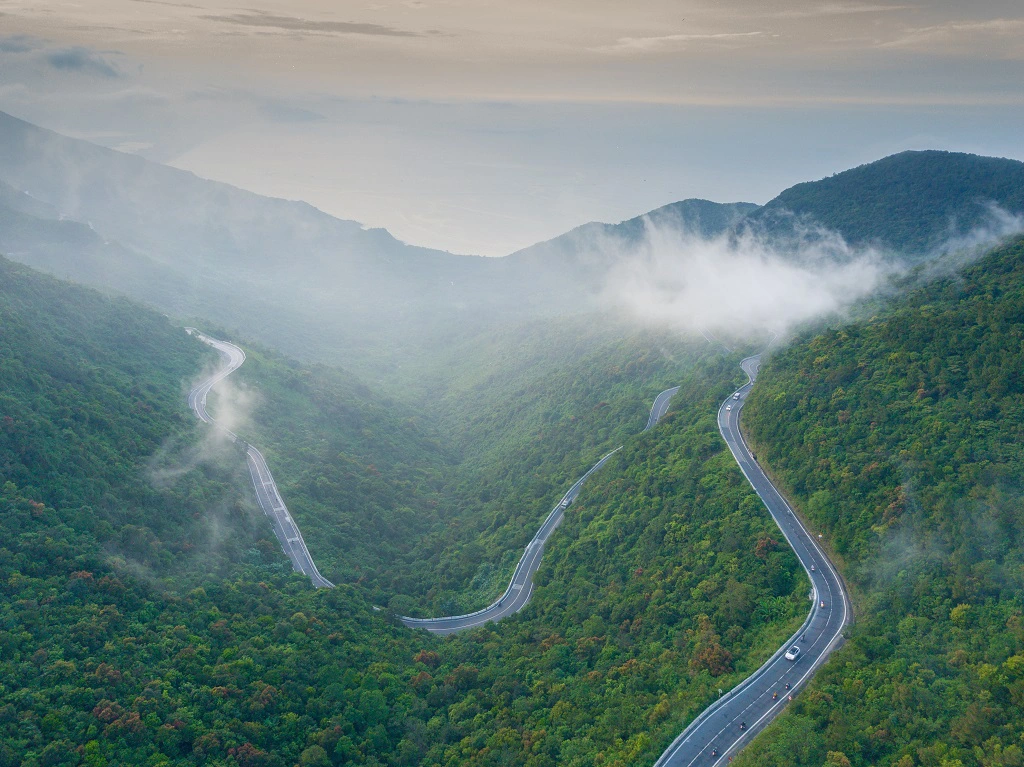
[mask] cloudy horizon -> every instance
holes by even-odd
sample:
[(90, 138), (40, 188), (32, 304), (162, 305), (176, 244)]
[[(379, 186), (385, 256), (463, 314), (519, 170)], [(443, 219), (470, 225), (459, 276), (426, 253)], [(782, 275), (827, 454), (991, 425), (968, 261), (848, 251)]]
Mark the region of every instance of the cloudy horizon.
[(81, 4), (1, 0), (0, 10), (0, 109), (52, 129), (269, 195), (305, 200), (334, 215), (387, 229), (404, 241), (464, 253), (503, 255), (591, 220), (618, 221), (687, 197), (763, 203), (791, 184), (818, 178), (905, 149), (938, 148), (1024, 159), (1018, 129), (1024, 118), (1024, 13), (1016, 2), (992, 0), (964, 8), (953, 2), (674, 2), (651, 0), (625, 8), (616, 3), (526, 2), (510, 7), (456, 0), (366, 3), (104, 0)]

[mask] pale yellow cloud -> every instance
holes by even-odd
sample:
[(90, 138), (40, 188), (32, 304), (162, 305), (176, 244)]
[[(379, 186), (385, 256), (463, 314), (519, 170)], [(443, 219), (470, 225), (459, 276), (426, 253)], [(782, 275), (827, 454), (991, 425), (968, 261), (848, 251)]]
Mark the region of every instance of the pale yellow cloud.
[(1024, 18), (999, 18), (979, 21), (952, 21), (936, 25), (907, 29), (899, 37), (882, 43), (880, 47), (927, 53), (1017, 59), (1024, 59)]
[(668, 50), (676, 50), (698, 44), (735, 45), (766, 37), (766, 32), (759, 31), (707, 33), (675, 34), (644, 37), (621, 37), (614, 44), (597, 49), (599, 50), (619, 53), (626, 52), (658, 52)]
[(793, 19), (810, 18), (825, 16), (839, 16), (859, 14), (867, 14), (888, 13), (913, 9), (916, 6), (904, 5), (897, 5), (849, 2), (851, 3), (825, 3), (803, 8), (790, 8), (771, 12), (770, 15), (779, 18), (789, 18)]

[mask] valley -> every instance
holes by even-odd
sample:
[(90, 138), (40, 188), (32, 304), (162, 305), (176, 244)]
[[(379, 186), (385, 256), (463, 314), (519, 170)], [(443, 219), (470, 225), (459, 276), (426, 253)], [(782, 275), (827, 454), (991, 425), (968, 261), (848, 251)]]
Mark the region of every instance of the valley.
[[(483, 259), (415, 248), (301, 204), (261, 197), (2, 117), (0, 246), (18, 261), (0, 259), (0, 764), (439, 765), (827, 764), (962, 767), (1021, 764), (1024, 678), (1019, 353), (1022, 334), (1024, 163), (945, 152), (907, 152), (784, 191), (766, 206), (686, 200), (616, 225), (592, 224), (504, 258)], [(758, 308), (742, 320), (700, 324), (680, 308), (676, 324), (663, 322), (670, 292), (701, 275), (713, 286), (722, 274), (740, 284), (739, 299)], [(771, 298), (814, 306), (771, 325)], [(449, 633), (436, 616), (461, 616), (491, 605)], [(732, 298), (718, 297), (722, 317), (737, 317)]]

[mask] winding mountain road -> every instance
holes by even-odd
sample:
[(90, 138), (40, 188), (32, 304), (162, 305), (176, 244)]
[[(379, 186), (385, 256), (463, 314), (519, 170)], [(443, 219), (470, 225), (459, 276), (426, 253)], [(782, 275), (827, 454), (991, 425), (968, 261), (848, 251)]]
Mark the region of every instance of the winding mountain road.
[[(655, 767), (721, 767), (772, 721), (843, 641), (843, 630), (854, 618), (846, 586), (824, 551), (761, 469), (741, 434), (738, 417), (756, 380), (761, 355), (753, 355), (740, 363), (749, 380), (721, 405), (718, 412), (719, 430), (740, 468), (769, 511), (807, 573), (811, 583), (812, 608), (802, 627), (761, 667), (697, 716), (656, 761)], [(400, 617), (402, 624), (440, 634), (454, 633), (500, 620), (521, 610), (529, 601), (533, 591), (533, 578), (540, 565), (545, 544), (563, 520), (565, 510), (576, 498), (586, 480), (620, 450), (621, 446), (599, 459), (561, 498), (527, 546), (504, 593), (497, 601), (478, 611), (462, 615), (424, 619)], [(302, 537), (279, 492), (262, 454), (253, 445), (247, 445), (247, 459), (256, 494), (295, 570), (307, 574), (314, 586), (328, 588), (334, 585), (319, 573)], [(225, 366), (189, 391), (189, 407), (206, 423), (216, 424), (205, 408), (209, 390), (243, 364), (246, 354), (238, 347), (187, 328), (188, 332), (219, 351)], [(652, 407), (645, 431), (659, 423), (679, 386), (660, 392)], [(225, 427), (217, 426), (233, 441), (241, 440)], [(799, 648), (797, 659), (787, 658), (787, 650)]]
[[(282, 498), (264, 457), (255, 446), (243, 442), (247, 448), (247, 462), (258, 502), (272, 524), (275, 533), (295, 570), (306, 575), (316, 588), (330, 588), (334, 585), (320, 574), (307, 548), (301, 533)], [(209, 337), (193, 328), (185, 328), (187, 332), (217, 350), (224, 360), (224, 366), (213, 375), (194, 387), (188, 395), (188, 404), (200, 420), (213, 425), (217, 424), (206, 410), (207, 396), (214, 386), (240, 367), (245, 360), (245, 352), (235, 345)], [(237, 435), (225, 427), (217, 425), (219, 429), (233, 442), (241, 442)]]
[[(724, 765), (780, 712), (843, 641), (843, 630), (852, 620), (853, 614), (845, 584), (815, 538), (804, 526), (762, 470), (742, 437), (739, 426), (740, 412), (756, 379), (761, 354), (742, 360), (741, 365), (749, 381), (721, 404), (718, 413), (719, 429), (735, 459), (801, 562), (812, 584), (812, 608), (802, 627), (759, 669), (705, 710), (679, 735), (655, 763), (655, 767), (703, 767)], [(796, 660), (786, 659), (786, 650), (795, 646), (801, 650)]]
[[(528, 603), (533, 591), (533, 578), (540, 565), (544, 547), (550, 536), (563, 520), (565, 510), (577, 497), (585, 481), (619, 450), (621, 446), (605, 455), (574, 483), (551, 511), (534, 537), (527, 546), (505, 591), (499, 599), (479, 611), (462, 615), (424, 619), (401, 617), (401, 622), (408, 627), (425, 629), (433, 633), (447, 634), (469, 629), (500, 620), (519, 611)], [(660, 393), (654, 401), (644, 432), (653, 427), (664, 415), (673, 396), (680, 387), (674, 387)]]

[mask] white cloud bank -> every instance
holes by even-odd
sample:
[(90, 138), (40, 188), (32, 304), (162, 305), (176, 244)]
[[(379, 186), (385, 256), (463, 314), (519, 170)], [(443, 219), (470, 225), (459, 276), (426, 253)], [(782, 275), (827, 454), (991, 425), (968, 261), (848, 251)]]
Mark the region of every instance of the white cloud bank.
[(792, 242), (777, 246), (758, 234), (747, 233), (737, 237), (725, 235), (709, 239), (671, 227), (659, 227), (648, 221), (644, 240), (611, 271), (604, 296), (612, 305), (626, 310), (645, 321), (695, 333), (705, 329), (737, 335), (765, 329), (781, 332), (804, 320), (839, 311), (876, 290), (898, 267), (885, 263), (874, 249), (854, 250), (837, 234), (812, 229), (801, 234)]
[[(748, 230), (739, 235), (725, 234), (709, 239), (674, 226), (659, 225), (647, 220), (642, 241), (625, 249), (621, 243), (603, 242), (605, 253), (616, 252), (603, 293), (605, 302), (646, 322), (689, 333), (711, 331), (736, 337), (769, 330), (783, 334), (801, 322), (847, 310), (851, 305), (883, 288), (891, 279), (906, 271), (906, 262), (884, 257), (877, 249), (852, 247), (837, 233), (822, 228), (794, 225), (795, 235), (779, 238)], [(966, 233), (956, 233), (953, 221), (948, 239), (925, 260), (931, 264), (918, 277), (926, 280), (948, 274), (978, 258), (1001, 241), (1024, 232), (1024, 215), (1014, 215), (991, 203), (983, 222)]]

